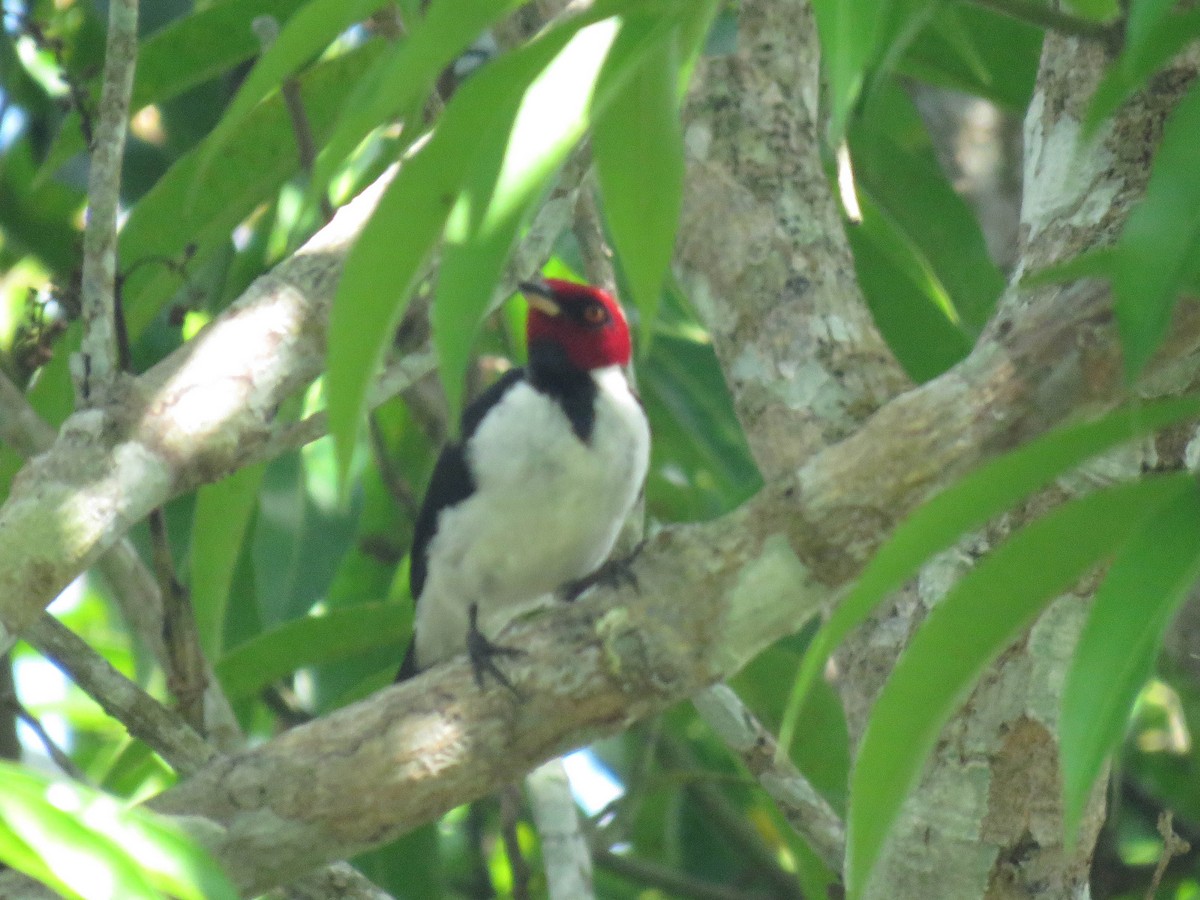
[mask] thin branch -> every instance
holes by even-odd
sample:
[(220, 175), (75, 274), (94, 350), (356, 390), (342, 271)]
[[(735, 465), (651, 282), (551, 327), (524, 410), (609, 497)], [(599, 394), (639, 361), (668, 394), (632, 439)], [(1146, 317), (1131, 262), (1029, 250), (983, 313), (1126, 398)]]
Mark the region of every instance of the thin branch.
[(163, 602), (163, 635), (169, 661), (168, 680), (171, 693), (177, 698), (183, 718), (202, 734), (205, 729), (203, 700), (207, 678), (207, 668), (187, 590), (177, 578), (163, 509), (159, 507), (151, 511), (148, 518), (154, 568)]
[(1013, 19), (1067, 35), (1109, 43), (1120, 33), (1117, 27), (1092, 21), (1065, 13), (1035, 0), (965, 0), (975, 5), (1001, 14)]
[(584, 900), (595, 897), (591, 849), (583, 830), (562, 757), (556, 757), (533, 770), (524, 780), (541, 845), (548, 895), (555, 898), (578, 898)]
[[(165, 672), (171, 672), (171, 660), (163, 635), (164, 617), (162, 595), (155, 580), (128, 539), (123, 538), (99, 560), (98, 567), (121, 611), (122, 616), (133, 632), (151, 652)], [(29, 404), (25, 397), (4, 374), (0, 372), (0, 440), (10, 446), (21, 456), (29, 457), (47, 450), (54, 444), (55, 432)], [(206, 661), (205, 677), (204, 712), (207, 733), (217, 747), (229, 750), (241, 743), (241, 734), (234, 713)]]
[(114, 297), (116, 270), (117, 214), (120, 194), (120, 179), (137, 48), (138, 0), (111, 0), (101, 99), (88, 181), (88, 211), (84, 237), (81, 300), (84, 331), (81, 347), (84, 377), (80, 394), (85, 398), (94, 387), (107, 385), (117, 370), (117, 353)]
[(833, 872), (841, 872), (844, 863), (845, 845), (845, 828), (837, 814), (787, 758), (778, 758), (775, 739), (727, 685), (721, 684), (708, 688), (692, 698), (697, 711), (714, 732), (743, 763), (773, 800), (789, 823)]
[[(65, 773), (84, 782), (88, 780), (64, 751), (57, 744), (38, 720), (21, 702), (17, 695), (13, 676), (11, 654), (5, 654), (0, 662), (3, 666), (2, 683), (0, 690), (0, 709), (5, 715), (4, 731), (11, 733), (5, 735), (5, 744), (3, 758), (18, 761), (22, 758), (22, 749), (16, 734), (16, 721), (24, 722), (34, 733), (53, 762)], [(14, 746), (6, 746), (10, 737)]]
[(195, 771), (215, 756), (215, 751), (184, 721), (119, 672), (84, 641), (49, 614), (44, 614), (24, 633), (28, 642), (50, 660), (115, 718), (124, 723), (131, 735), (140, 739), (161, 755), (175, 770), (185, 775)]
[[(280, 91), (291, 122), (300, 169), (311, 179), (317, 154), (311, 126), (304, 105), (299, 81), (292, 74), (283, 79)], [(274, 16), (262, 15), (252, 20), (252, 27), (265, 53), (279, 36), (279, 22)], [(318, 206), (326, 224), (332, 219), (335, 211), (329, 201), (326, 191), (322, 190)]]

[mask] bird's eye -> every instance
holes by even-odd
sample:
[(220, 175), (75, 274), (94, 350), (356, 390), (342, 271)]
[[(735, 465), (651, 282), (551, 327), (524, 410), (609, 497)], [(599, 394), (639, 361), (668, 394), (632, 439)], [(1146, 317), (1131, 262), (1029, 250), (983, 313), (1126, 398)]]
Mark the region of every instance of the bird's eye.
[(586, 323), (590, 325), (597, 326), (605, 324), (608, 320), (608, 312), (601, 304), (590, 304), (583, 309), (583, 317)]

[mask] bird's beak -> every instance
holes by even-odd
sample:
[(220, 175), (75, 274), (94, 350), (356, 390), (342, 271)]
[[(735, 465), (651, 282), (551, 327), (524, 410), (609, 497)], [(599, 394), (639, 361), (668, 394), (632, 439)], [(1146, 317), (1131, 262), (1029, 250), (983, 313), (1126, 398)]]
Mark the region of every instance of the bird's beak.
[(561, 314), (561, 309), (553, 293), (548, 286), (535, 282), (520, 282), (519, 288), (531, 308), (536, 309), (546, 315), (556, 316)]

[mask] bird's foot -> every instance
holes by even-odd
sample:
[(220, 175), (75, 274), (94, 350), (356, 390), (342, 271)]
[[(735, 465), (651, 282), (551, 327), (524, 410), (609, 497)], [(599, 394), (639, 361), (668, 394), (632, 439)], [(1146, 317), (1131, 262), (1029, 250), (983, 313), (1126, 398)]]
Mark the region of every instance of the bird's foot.
[(622, 585), (628, 585), (640, 593), (640, 585), (632, 566), (644, 547), (647, 541), (641, 540), (630, 553), (620, 558), (608, 560), (592, 573), (580, 579), (567, 583), (562, 589), (563, 599), (567, 602), (573, 602), (593, 586), (600, 585), (618, 590)]
[(512, 692), (517, 699), (524, 699), (522, 694), (512, 683), (495, 662), (495, 657), (500, 656), (514, 657), (524, 655), (525, 651), (514, 647), (499, 645), (487, 638), (478, 628), (478, 603), (472, 603), (469, 609), (469, 626), (466, 638), (467, 651), (476, 683), (481, 692), (485, 687), (485, 675), (490, 675), (500, 684)]

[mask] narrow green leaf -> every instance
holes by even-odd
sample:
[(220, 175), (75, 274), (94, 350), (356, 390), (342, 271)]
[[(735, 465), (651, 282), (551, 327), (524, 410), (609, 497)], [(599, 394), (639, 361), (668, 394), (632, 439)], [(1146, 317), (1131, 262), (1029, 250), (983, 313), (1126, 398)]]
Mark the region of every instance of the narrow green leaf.
[[(606, 109), (592, 118), (592, 145), (599, 189), (608, 228), (633, 300), (640, 313), (643, 352), (647, 348), (676, 237), (682, 203), (684, 163), (678, 89), (679, 59), (676, 31), (665, 31), (652, 50), (642, 56)], [(623, 45), (638, 41), (639, 35), (625, 27), (599, 76), (602, 84), (622, 74), (613, 70), (631, 66)]]
[(1200, 492), (1192, 485), (1145, 523), (1113, 563), (1097, 593), (1066, 679), (1059, 727), (1064, 803), (1064, 828), (1069, 846), (1075, 842), (1082, 813), (1106, 758), (1120, 746), (1138, 693), (1152, 674), (1163, 635), (1180, 603), (1200, 576)]
[(798, 674), (780, 736), (780, 747), (788, 747), (796, 722), (796, 711), (812, 681), (819, 676), (830, 653), (852, 629), (861, 624), (880, 601), (914, 575), (928, 558), (952, 545), (964, 533), (981, 525), (1092, 456), (1167, 425), (1200, 414), (1200, 396), (1189, 396), (1121, 409), (1093, 422), (1062, 427), (973, 471), (922, 505), (901, 523), (864, 569), (858, 580), (815, 637)]
[(901, 657), (875, 703), (862, 740), (852, 776), (847, 845), (847, 891), (849, 898), (861, 897), (905, 798), (920, 774), (940, 732), (982, 671), (1022, 632), (1049, 601), (1071, 587), (1083, 573), (1111, 555), (1147, 517), (1185, 491), (1194, 490), (1191, 475), (1179, 473), (1108, 488), (1063, 505), (1014, 534), (961, 579), (930, 614)]
[(256, 505), (265, 463), (247, 467), (216, 483), (204, 486), (198, 491), (193, 517), (191, 556), (191, 595), (202, 648), (210, 659), (220, 658), (224, 632), (225, 616), (233, 575), (245, 541), (247, 527)]
[[(172, 22), (140, 42), (130, 109), (135, 112), (150, 104), (163, 102), (218, 75), (259, 52), (261, 46), (250, 25), (258, 16), (270, 16), (283, 23), (307, 0), (223, 0)], [(85, 150), (78, 111), (72, 110), (65, 118), (38, 175), (39, 180), (51, 175), (73, 156)]]
[(276, 40), (261, 56), (242, 84), (218, 125), (209, 136), (199, 163), (197, 180), (191, 195), (194, 199), (205, 189), (202, 183), (221, 150), (245, 127), (247, 119), (256, 106), (302, 65), (317, 55), (341, 33), (385, 5), (389, 0), (312, 0), (286, 24)]
[(492, 106), (508, 106), (511, 126), (490, 135), (449, 218), (433, 313), (433, 336), (451, 421), (457, 422), (462, 405), (464, 379), (476, 330), (491, 301), (494, 286), (520, 228), (551, 177), (583, 135), (587, 124), (587, 111), (599, 71), (622, 26), (614, 19), (607, 19), (578, 30), (549, 61), (542, 53), (528, 55), (525, 70), (500, 93), (480, 99)]
[[(986, 98), (1015, 112), (1023, 114), (1032, 96), (1044, 35), (1042, 30), (1017, 19), (977, 7), (960, 4), (942, 4), (935, 10), (932, 20), (914, 39), (896, 65), (897, 73)], [(953, 23), (945, 23), (946, 17), (952, 17)]]
[(342, 479), (347, 472), (366, 402), (367, 391), (429, 255), (461, 193), (484, 142), (508, 134), (515, 105), (534, 74), (551, 60), (587, 19), (582, 17), (550, 30), (518, 50), (494, 61), (466, 82), (449, 103), (428, 142), (404, 162), (348, 256), (332, 309), (329, 329), (327, 391), (330, 431), (335, 441)]
[(265, 632), (229, 651), (216, 665), (216, 673), (230, 699), (235, 701), (256, 696), (265, 687), (306, 667), (352, 657), (371, 649), (397, 644), (403, 637), (406, 627), (411, 621), (411, 611), (400, 603), (363, 603), (343, 608), (321, 615), (296, 619)]
[(1082, 136), (1088, 138), (1094, 136), (1101, 123), (1110, 117), (1126, 99), (1143, 87), (1151, 75), (1163, 67), (1200, 34), (1200, 9), (1192, 9), (1175, 14), (1163, 15), (1175, 0), (1154, 0), (1149, 3), (1135, 3), (1131, 9), (1124, 48), (1115, 62), (1109, 66), (1091, 98), (1082, 123)]
[[(911, 241), (947, 293), (950, 306), (947, 317), (973, 339), (984, 327), (1004, 286), (1004, 278), (990, 257), (980, 226), (973, 212), (952, 188), (938, 164), (931, 144), (924, 137), (923, 125), (909, 97), (894, 84), (881, 84), (874, 90), (865, 116), (849, 133), (850, 148), (855, 164), (856, 183), (876, 202), (880, 210)], [(905, 133), (898, 136), (873, 124), (882, 120), (904, 125)], [(884, 117), (875, 115), (883, 105), (891, 107)]]
[(828, 141), (836, 146), (845, 130), (851, 112), (863, 88), (879, 37), (880, 25), (892, 0), (812, 0), (822, 53), (822, 61), (829, 87), (831, 112)]
[(1200, 251), (1200, 167), (1196, 163), (1196, 143), (1200, 130), (1200, 83), (1193, 84), (1165, 125), (1144, 200), (1130, 214), (1117, 245), (1112, 285), (1119, 330), (1125, 355), (1127, 376), (1132, 380), (1144, 369), (1166, 332), (1178, 293), (1195, 265), (1196, 254)]
[(1086, 251), (1061, 263), (1056, 263), (1034, 271), (1023, 276), (1020, 283), (1022, 290), (1031, 290), (1050, 285), (1070, 282), (1088, 278), (1098, 278), (1111, 279), (1116, 256), (1112, 247), (1102, 247)]
[[(435, 304), (435, 323), (442, 373), (461, 372), (480, 313), (490, 299), (495, 275), (484, 283), (476, 276), (497, 270), (496, 247), (511, 245), (511, 235), (565, 152), (563, 140), (581, 127), (570, 109), (557, 110), (544, 124), (544, 135), (529, 130), (559, 87), (569, 91), (579, 75), (572, 70), (559, 85), (541, 79), (541, 89), (522, 107), (522, 99), (536, 77), (582, 29), (634, 5), (633, 0), (612, 0), (593, 5), (587, 12), (548, 29), (526, 45), (490, 63), (466, 81), (448, 105), (428, 142), (403, 165), (350, 253), (339, 286), (330, 321), (327, 386), (330, 427), (337, 446), (340, 473), (346, 474), (365, 405), (366, 391), (415, 286), (423, 265), (454, 208), (460, 210), (446, 234), (447, 243), (438, 286), (439, 296), (454, 298)], [(461, 401), (461, 375), (444, 381), (452, 400)], [(528, 107), (524, 123), (513, 122), (518, 110)], [(464, 250), (473, 233), (481, 242)], [(674, 3), (642, 4), (671, 9)]]
[[(294, 131), (281, 98), (276, 96), (257, 107), (222, 151), (222, 165), (212, 167), (200, 182), (204, 189), (189, 203), (206, 143), (178, 160), (132, 209), (120, 236), (120, 268), (125, 272), (135, 263), (158, 259), (178, 259), (189, 243), (198, 245), (197, 259), (228, 240), (230, 231), (298, 170)], [(309, 123), (317, 140), (322, 140), (355, 83), (383, 50), (381, 42), (372, 42), (354, 51), (314, 67), (299, 78)], [(125, 281), (125, 312), (131, 337), (136, 339), (166, 301), (181, 287), (178, 274), (163, 266), (143, 265)]]
[(521, 4), (524, 0), (441, 0), (430, 4), (423, 16), (417, 19), (407, 39), (379, 61), (347, 103), (329, 141), (319, 155), (312, 176), (312, 190), (322, 192), (336, 170), (373, 128), (420, 107), (441, 71), (456, 58), (489, 26)]
[(963, 326), (952, 301), (944, 286), (906, 235), (880, 213), (871, 195), (865, 191), (859, 196), (863, 222), (847, 231), (861, 288), (875, 323), (890, 348), (909, 376), (919, 383), (932, 379), (963, 359), (971, 350), (973, 338)]

